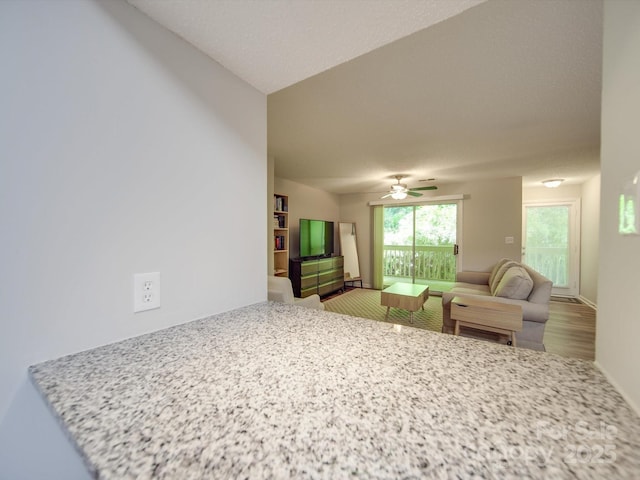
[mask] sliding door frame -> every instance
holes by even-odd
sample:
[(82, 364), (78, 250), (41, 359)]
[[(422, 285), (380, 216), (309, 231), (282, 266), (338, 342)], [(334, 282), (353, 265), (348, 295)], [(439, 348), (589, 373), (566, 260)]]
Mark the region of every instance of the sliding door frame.
[[(373, 270), (373, 288), (381, 288), (383, 283), (382, 259), (384, 232), (384, 226), (383, 221), (384, 215), (383, 211), (385, 206), (414, 206), (448, 204), (454, 204), (457, 206), (456, 219), (456, 243), (457, 247), (456, 260), (456, 273), (461, 270), (463, 263), (463, 203), (464, 195), (448, 195), (446, 196), (433, 197), (419, 201), (412, 198), (403, 200), (386, 200), (370, 201), (369, 206), (373, 207), (373, 244), (372, 249), (374, 256), (373, 261), (374, 265)], [(415, 214), (414, 216), (414, 231), (415, 229)]]

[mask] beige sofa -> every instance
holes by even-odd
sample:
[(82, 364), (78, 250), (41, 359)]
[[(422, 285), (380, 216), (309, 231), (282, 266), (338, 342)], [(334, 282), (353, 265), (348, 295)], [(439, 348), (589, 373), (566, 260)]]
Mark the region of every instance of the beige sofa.
[[(548, 279), (525, 264), (502, 258), (493, 268), (491, 272), (477, 272), (467, 271), (459, 272), (456, 277), (456, 283), (450, 292), (443, 293), (442, 299), (443, 315), (443, 323), (442, 332), (453, 334), (454, 324), (450, 317), (451, 311), (451, 300), (458, 295), (470, 296), (503, 303), (516, 304), (522, 306), (523, 312), (523, 330), (517, 333), (517, 340), (518, 346), (537, 350), (545, 350), (543, 340), (545, 325), (549, 317), (549, 305), (551, 294), (552, 282)], [(478, 336), (476, 331), (466, 329), (465, 334), (469, 336)]]

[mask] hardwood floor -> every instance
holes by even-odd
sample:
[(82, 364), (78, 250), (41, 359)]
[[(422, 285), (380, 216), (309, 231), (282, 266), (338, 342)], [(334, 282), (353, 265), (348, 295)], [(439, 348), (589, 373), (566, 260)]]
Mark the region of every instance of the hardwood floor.
[(595, 357), (595, 339), (596, 311), (587, 305), (557, 301), (551, 301), (550, 306), (550, 316), (545, 328), (544, 341), (547, 352), (565, 356), (594, 361)]

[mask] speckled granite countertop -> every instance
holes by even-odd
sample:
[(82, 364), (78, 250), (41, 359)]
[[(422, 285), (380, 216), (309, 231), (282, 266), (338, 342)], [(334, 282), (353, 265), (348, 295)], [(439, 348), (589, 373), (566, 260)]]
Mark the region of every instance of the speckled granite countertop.
[(266, 302), (33, 366), (29, 373), (96, 477), (107, 479), (143, 478), (470, 478), (637, 478), (640, 474), (640, 420), (591, 363), (443, 334), (280, 304)]

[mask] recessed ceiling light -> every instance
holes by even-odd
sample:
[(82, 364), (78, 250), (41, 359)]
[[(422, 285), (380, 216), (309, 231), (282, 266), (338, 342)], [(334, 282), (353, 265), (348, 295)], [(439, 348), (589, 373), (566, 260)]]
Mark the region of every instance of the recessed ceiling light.
[(555, 188), (559, 186), (564, 180), (565, 179), (550, 179), (542, 182), (545, 187), (551, 188)]

